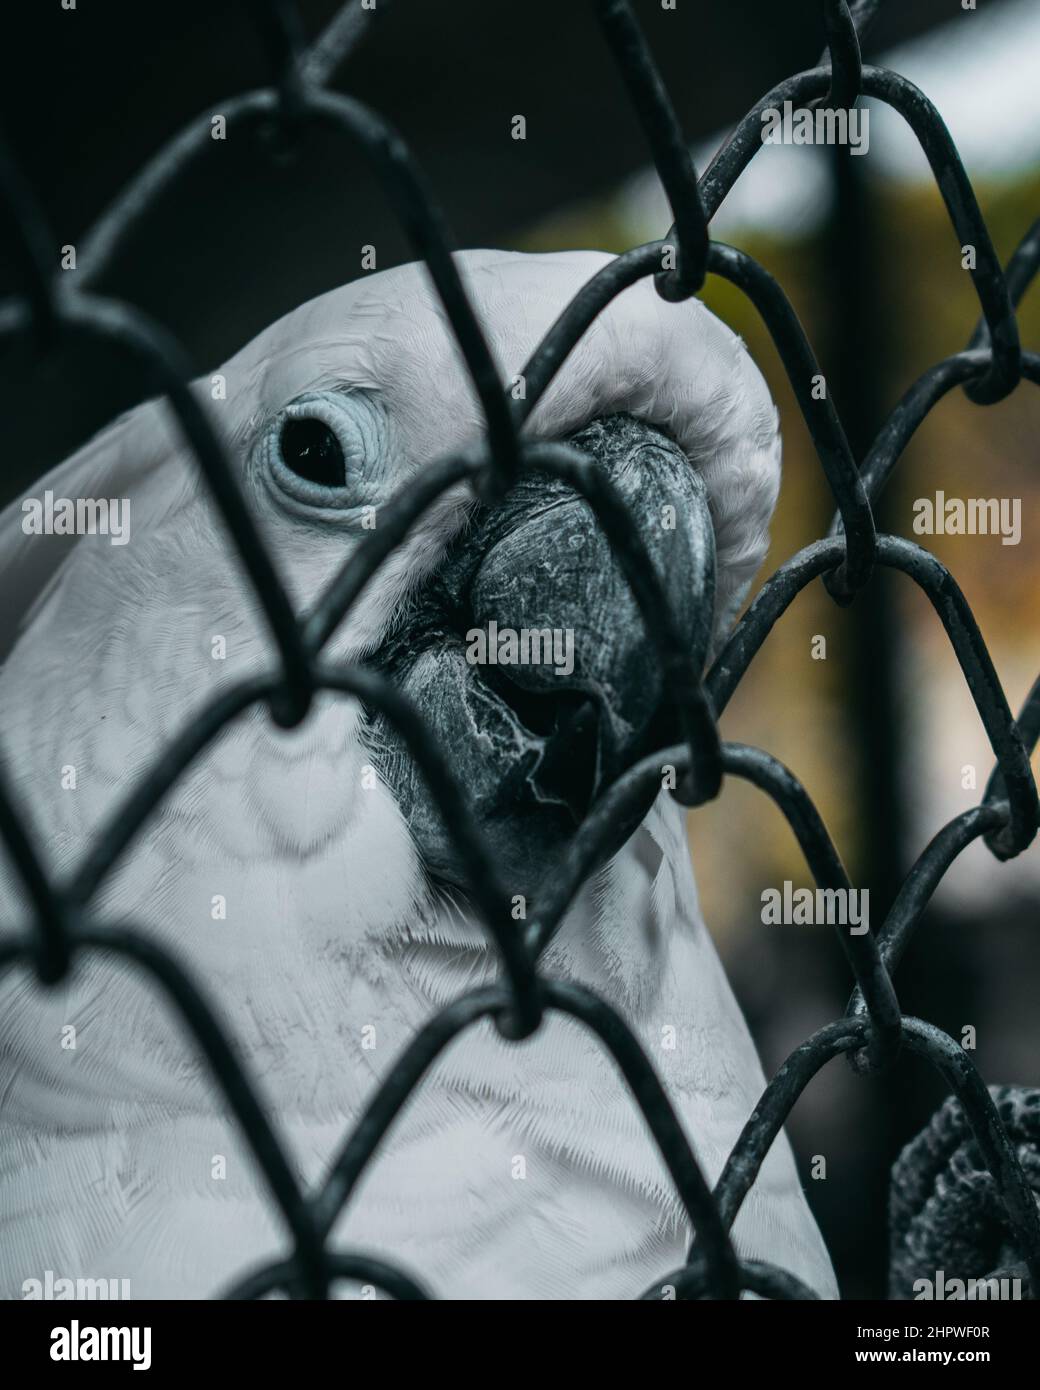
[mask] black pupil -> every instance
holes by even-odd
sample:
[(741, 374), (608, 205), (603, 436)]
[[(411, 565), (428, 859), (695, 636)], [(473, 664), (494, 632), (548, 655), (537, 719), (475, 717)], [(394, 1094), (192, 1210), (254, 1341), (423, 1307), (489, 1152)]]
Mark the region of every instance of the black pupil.
[(286, 466), (303, 479), (327, 487), (344, 487), (346, 483), (346, 465), (343, 452), (334, 432), (322, 421), (312, 418), (293, 418), (286, 421), (282, 428), (280, 440), (282, 458)]

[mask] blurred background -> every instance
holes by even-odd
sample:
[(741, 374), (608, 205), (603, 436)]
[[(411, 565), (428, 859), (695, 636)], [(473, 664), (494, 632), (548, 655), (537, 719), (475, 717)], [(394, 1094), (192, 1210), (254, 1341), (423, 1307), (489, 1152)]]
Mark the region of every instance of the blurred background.
[[(427, 174), (461, 246), (621, 249), (663, 235), (670, 221), (656, 176), (588, 4), (378, 1), (363, 40), (332, 85), (372, 104), (396, 124)], [(762, 746), (791, 766), (815, 799), (857, 886), (869, 888), (872, 925), (878, 926), (905, 872), (941, 824), (979, 800), (993, 759), (942, 628), (922, 594), (902, 577), (880, 572), (850, 610), (837, 609), (817, 582), (798, 598), (756, 659), (723, 718), (723, 736)], [(923, 155), (898, 116), (871, 105), (869, 155), (780, 146), (762, 150), (717, 215), (712, 235), (745, 248), (779, 279), (807, 328), (858, 458), (905, 389), (927, 366), (964, 346), (978, 314), (971, 283)], [(369, 171), (338, 143), (309, 136), (288, 152), (255, 131), (217, 143), (118, 253), (102, 288), (142, 305), (177, 333), (200, 371), (216, 365), (276, 316), (361, 272), (361, 246), (375, 245), (380, 269), (413, 258)], [(4, 132), (51, 218), (57, 248), (73, 244), (151, 153), (192, 118), (269, 76), (248, 4), (37, 6), (22, 2), (4, 15), (12, 34), (0, 96)], [(883, 8), (864, 48), (869, 61), (896, 68), (930, 95), (957, 141), (1002, 261), (1034, 220), (1040, 197), (1040, 12), (1034, 0), (901, 0)], [(1025, 384), (1001, 405), (982, 409), (951, 393), (918, 431), (882, 501), (881, 527), (912, 537), (913, 500), (934, 495), (1021, 498), (1023, 543), (1005, 547), (998, 536), (921, 537), (951, 569), (974, 609), (1014, 710), (1035, 678), (1040, 617), (1035, 557), (1040, 398)], [(762, 889), (812, 883), (784, 821), (759, 792), (730, 780), (719, 801), (690, 815), (690, 842), (705, 912), (770, 1073), (806, 1035), (844, 1010), (850, 979), (828, 928), (761, 925)], [(1038, 1085), (1039, 849), (1001, 866), (976, 842), (948, 874), (896, 979), (902, 1006), (953, 1033), (977, 1029), (976, 1060), (986, 1081)], [(888, 1075), (863, 1081), (838, 1060), (817, 1076), (788, 1126), (846, 1298), (884, 1294), (887, 1175), (893, 1157), (943, 1099), (944, 1087), (918, 1060), (904, 1057)], [(751, 103), (779, 79), (816, 63), (825, 36), (816, 0), (634, 1), (701, 169)], [(4, 449), (0, 501), (7, 502), (150, 387), (105, 353), (57, 354), (41, 364), (5, 350), (0, 378)], [(710, 278), (703, 297), (747, 342), (781, 406), (786, 472), (765, 575), (827, 528), (831, 508), (820, 468), (769, 337), (738, 290)], [(310, 0), (298, 5), (308, 35), (316, 36), (339, 7)], [(1025, 344), (1040, 341), (1040, 297), (1033, 293), (1019, 315)], [(15, 290), (8, 228), (0, 222), (0, 294)], [(827, 1180), (809, 1180), (810, 1156), (827, 1156)], [(510, 138), (513, 115), (527, 117), (527, 140)], [(813, 637), (826, 637), (826, 660), (812, 659)]]

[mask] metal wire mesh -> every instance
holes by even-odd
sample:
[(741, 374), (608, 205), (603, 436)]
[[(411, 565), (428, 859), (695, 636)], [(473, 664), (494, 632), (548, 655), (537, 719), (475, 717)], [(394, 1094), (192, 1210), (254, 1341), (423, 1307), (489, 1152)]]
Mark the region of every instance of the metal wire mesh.
[[(327, 126), (363, 150), (435, 285), (481, 402), (486, 427), (483, 445), (471, 454), (432, 461), (415, 484), (394, 501), (308, 613), (298, 620), (248, 513), (221, 441), (190, 388), (187, 357), (165, 329), (128, 304), (103, 298), (89, 288), (154, 202), (206, 149), (211, 115), (203, 114), (163, 147), (94, 227), (81, 251), (75, 290), (52, 267), (54, 241), (26, 180), (0, 153), (3, 200), (16, 232), (24, 292), (0, 305), (0, 338), (42, 353), (57, 339), (115, 346), (173, 408), (264, 611), (278, 659), (276, 673), (246, 681), (215, 699), (178, 735), (102, 826), (70, 883), (54, 883), (43, 866), (31, 820), (0, 778), (0, 832), (33, 908), (32, 922), (0, 937), (0, 970), (25, 965), (46, 985), (62, 980), (82, 953), (104, 951), (141, 970), (169, 999), (207, 1061), (291, 1235), (291, 1255), (242, 1277), (227, 1296), (328, 1297), (334, 1281), (358, 1278), (400, 1299), (430, 1296), (414, 1279), (390, 1262), (331, 1248), (330, 1231), (393, 1120), (442, 1050), (471, 1024), (491, 1017), (505, 1038), (528, 1037), (551, 1009), (584, 1023), (614, 1058), (670, 1172), (695, 1235), (685, 1267), (667, 1272), (643, 1297), (736, 1297), (743, 1289), (774, 1298), (812, 1298), (814, 1294), (783, 1268), (737, 1258), (728, 1233), (767, 1152), (800, 1094), (826, 1061), (844, 1052), (861, 1073), (891, 1065), (902, 1047), (927, 1058), (958, 1096), (997, 1185), (1035, 1293), (1040, 1287), (1040, 1214), (994, 1103), (968, 1055), (948, 1034), (900, 1010), (891, 978), (933, 892), (958, 853), (980, 836), (999, 860), (1022, 853), (1036, 834), (1039, 801), (1029, 759), (1040, 730), (1040, 680), (1015, 721), (969, 606), (951, 575), (934, 556), (904, 537), (876, 534), (871, 507), (927, 412), (957, 385), (980, 405), (1006, 398), (1022, 378), (1040, 384), (1040, 356), (1020, 348), (1015, 308), (1040, 263), (1040, 221), (1002, 269), (955, 145), (929, 98), (898, 73), (862, 64), (859, 39), (881, 0), (823, 0), (829, 47), (819, 65), (780, 82), (749, 112), (699, 181), (670, 102), (627, 0), (595, 0), (591, 8), (617, 63), (671, 204), (675, 224), (664, 238), (622, 253), (586, 284), (548, 332), (525, 367), (526, 399), (514, 402), (503, 388), (453, 261), (447, 228), (404, 143), (378, 113), (325, 86), (362, 32), (364, 15), (350, 3), (309, 48), (292, 0), (263, 0), (252, 7), (272, 64), (272, 84), (218, 104), (229, 127), (258, 128), (286, 140), (309, 126)], [(996, 758), (982, 803), (944, 825), (918, 859), (877, 935), (836, 932), (856, 982), (847, 1013), (795, 1049), (764, 1092), (711, 1191), (645, 1051), (618, 1013), (591, 990), (543, 975), (538, 959), (596, 860), (615, 820), (659, 782), (663, 762), (678, 770), (677, 800), (692, 807), (717, 796), (724, 774), (749, 780), (772, 798), (789, 822), (819, 887), (850, 889), (846, 872), (814, 805), (791, 771), (760, 749), (720, 742), (715, 722), (775, 622), (803, 587), (820, 576), (837, 603), (850, 603), (878, 564), (900, 570), (924, 590), (947, 632)], [(406, 741), (473, 872), (474, 907), (502, 962), (499, 983), (467, 993), (431, 1018), (400, 1056), (344, 1141), (320, 1190), (305, 1192), (199, 982), (180, 961), (131, 927), (100, 921), (90, 909), (98, 890), (161, 801), (223, 727), (254, 705), (265, 703), (278, 726), (298, 726), (322, 690), (340, 691), (382, 711)], [(654, 642), (685, 741), (633, 766), (593, 807), (522, 932), (514, 921), (492, 857), (440, 750), (409, 703), (376, 671), (323, 662), (322, 649), (388, 554), (444, 491), (464, 479), (484, 501), (501, 497), (521, 470), (534, 466), (565, 479), (586, 497), (622, 564)], [(633, 523), (618, 497), (576, 449), (524, 441), (523, 423), (595, 316), (630, 284), (652, 274), (665, 301), (696, 296), (709, 272), (732, 281), (752, 300), (776, 344), (838, 508), (832, 532), (795, 555), (768, 580), (704, 679), (684, 652)], [(977, 250), (972, 277), (982, 313), (966, 349), (932, 366), (908, 389), (858, 466), (832, 402), (811, 391), (819, 369), (804, 331), (778, 283), (745, 252), (709, 239), (709, 220), (759, 148), (764, 109), (817, 104), (848, 108), (862, 94), (886, 102), (907, 120), (926, 154), (959, 242)]]

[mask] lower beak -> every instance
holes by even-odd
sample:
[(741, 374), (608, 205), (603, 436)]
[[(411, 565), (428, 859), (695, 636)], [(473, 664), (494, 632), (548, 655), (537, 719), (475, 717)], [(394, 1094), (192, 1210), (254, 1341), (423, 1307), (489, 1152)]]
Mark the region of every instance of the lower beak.
[[(510, 893), (530, 896), (553, 867), (596, 798), (635, 761), (677, 740), (677, 727), (659, 675), (660, 660), (626, 580), (590, 505), (567, 484), (533, 469), (523, 475), (499, 506), (477, 509), (470, 525), (417, 595), (376, 660), (416, 705), (467, 793)], [(713, 629), (715, 570), (713, 535), (704, 484), (681, 449), (663, 433), (627, 415), (598, 419), (567, 441), (593, 458), (625, 502), (687, 647), (702, 668)], [(434, 879), (467, 889), (467, 868), (403, 743), (385, 719), (376, 718), (373, 755), (400, 805), (427, 869)], [(617, 851), (649, 810), (652, 796), (628, 824), (618, 825), (606, 856)]]

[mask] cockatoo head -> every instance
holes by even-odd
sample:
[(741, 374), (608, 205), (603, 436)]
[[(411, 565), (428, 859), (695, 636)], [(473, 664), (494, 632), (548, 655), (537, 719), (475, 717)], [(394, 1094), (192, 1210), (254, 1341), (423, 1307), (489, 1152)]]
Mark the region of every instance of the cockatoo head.
[[(382, 566), (329, 642), (328, 657), (372, 660), (404, 687), (445, 749), (511, 882), (528, 891), (607, 782), (663, 738), (657, 657), (622, 572), (590, 507), (566, 485), (532, 472), (495, 507), (478, 506), (460, 487), (442, 497)], [(199, 385), (230, 448), (240, 485), (299, 613), (306, 613), (391, 501), (437, 460), (480, 443), (483, 415), (443, 310), (423, 267), (411, 264), (352, 283), (290, 312)], [(727, 624), (764, 555), (779, 478), (778, 418), (763, 381), (740, 341), (699, 302), (665, 303), (647, 279), (626, 290), (593, 322), (529, 417), (525, 439), (574, 441), (605, 469), (626, 503), (682, 633), (701, 660)], [(70, 608), (82, 605), (82, 638), (106, 651), (114, 681), (140, 680), (132, 721), (151, 730), (148, 758), (220, 681), (275, 668), (271, 640), (238, 570), (207, 492), (165, 406), (154, 402), (124, 417), (47, 481), (64, 495), (131, 499), (131, 538), (126, 547), (22, 537), (6, 549), (7, 573), (18, 589), (11, 611), (76, 627)], [(578, 290), (610, 259), (594, 252), (536, 256), (483, 251), (456, 258), (504, 382), (515, 380), (534, 348)], [(339, 759), (349, 781), (370, 760), (394, 795), (427, 868), (439, 879), (465, 885), (465, 871), (411, 761), (389, 723), (357, 712), (318, 726), (329, 768)], [(342, 789), (328, 797), (300, 770), (298, 783), (256, 794), (258, 818), (289, 830), (295, 815), (300, 844), (331, 834)], [(353, 790), (339, 811), (356, 820), (361, 793)]]

